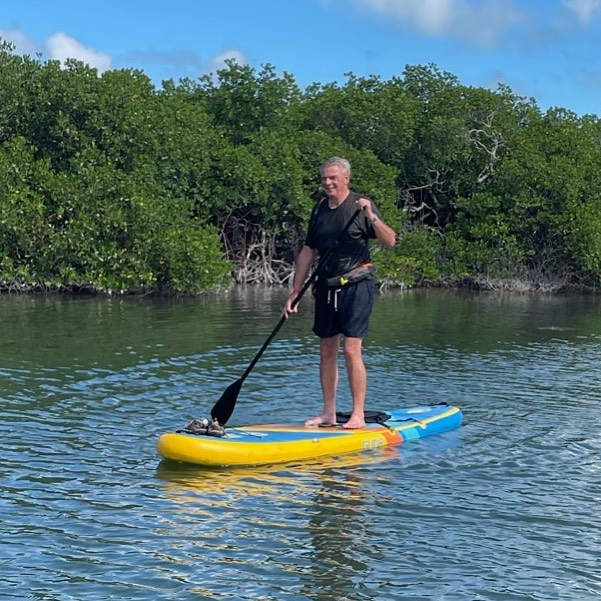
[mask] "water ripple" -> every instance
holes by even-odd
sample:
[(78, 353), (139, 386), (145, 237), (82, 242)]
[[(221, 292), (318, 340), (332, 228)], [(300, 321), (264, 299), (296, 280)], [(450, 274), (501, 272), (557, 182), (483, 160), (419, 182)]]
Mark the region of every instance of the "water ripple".
[[(7, 357), (0, 372), (1, 509), (0, 588), (5, 599), (191, 599), (388, 601), (392, 599), (472, 601), (583, 600), (601, 597), (599, 570), (601, 555), (600, 376), (596, 368), (601, 348), (594, 307), (569, 329), (538, 329), (545, 316), (525, 305), (456, 309), (482, 323), (439, 321), (438, 315), (447, 315), (448, 298), (428, 310), (437, 331), (430, 337), (426, 319), (393, 335), (389, 324), (417, 318), (410, 298), (383, 305), (387, 327), (375, 320), (373, 338), (366, 343), (372, 408), (445, 400), (462, 406), (466, 423), (458, 430), (401, 447), (298, 464), (222, 470), (182, 466), (159, 461), (154, 447), (159, 434), (207, 412), (226, 387), (240, 376), (266, 336), (280, 305), (259, 294), (255, 299), (232, 299), (232, 304), (32, 303), (4, 307), (6, 339), (16, 348), (19, 338), (40, 340), (39, 328), (48, 323), (50, 343), (24, 344), (21, 355)], [(320, 404), (316, 343), (300, 321), (272, 344), (243, 387), (231, 424), (304, 419)], [(506, 322), (538, 325), (508, 338)], [(99, 343), (93, 347), (76, 334), (75, 322)], [(341, 405), (348, 404), (348, 386), (341, 380)], [(558, 304), (546, 308), (556, 328)]]

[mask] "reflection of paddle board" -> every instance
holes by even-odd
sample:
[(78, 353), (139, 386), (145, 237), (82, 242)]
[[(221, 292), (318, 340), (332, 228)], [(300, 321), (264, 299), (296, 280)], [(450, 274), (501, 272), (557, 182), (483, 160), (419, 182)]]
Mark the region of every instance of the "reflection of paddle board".
[(438, 405), (394, 409), (386, 411), (387, 417), (383, 423), (372, 423), (361, 429), (344, 429), (340, 425), (328, 427), (308, 427), (296, 425), (262, 425), (227, 428), (223, 437), (177, 432), (164, 433), (158, 440), (157, 449), (162, 458), (188, 463), (203, 465), (257, 465), (309, 459), (319, 457), (373, 449), (443, 432), (459, 426), (462, 420), (462, 414), (459, 408), (442, 404)]

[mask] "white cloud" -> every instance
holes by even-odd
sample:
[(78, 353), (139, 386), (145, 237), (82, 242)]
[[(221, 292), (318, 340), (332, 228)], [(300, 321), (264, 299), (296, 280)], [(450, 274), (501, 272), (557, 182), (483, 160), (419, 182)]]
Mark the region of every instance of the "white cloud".
[(36, 44), (25, 33), (20, 30), (14, 29), (7, 29), (9, 30), (0, 29), (0, 38), (1, 38), (11, 43), (15, 47), (15, 51), (19, 54), (26, 55), (35, 55), (39, 50)]
[(563, 0), (563, 5), (575, 12), (581, 23), (586, 25), (592, 20), (594, 13), (601, 9), (601, 0)]
[(73, 38), (61, 32), (51, 35), (46, 42), (50, 58), (64, 63), (69, 57), (83, 62), (96, 69), (101, 72), (111, 69), (111, 59), (108, 55), (97, 52), (83, 45)]
[[(59, 60), (63, 65), (69, 57), (83, 62), (96, 69), (101, 73), (113, 68), (113, 59), (108, 55), (91, 49), (72, 37), (63, 32), (54, 33), (41, 44), (37, 43), (21, 30), (15, 29), (0, 29), (0, 38), (10, 42), (15, 48), (16, 54), (34, 56), (38, 54), (45, 60)], [(119, 58), (118, 63), (126, 62), (127, 66), (138, 64), (145, 70), (150, 67), (151, 72), (154, 65), (163, 69), (162, 78), (167, 79), (172, 78), (172, 72), (189, 72), (189, 76), (196, 77), (203, 73), (214, 73), (218, 70), (226, 67), (225, 60), (234, 59), (238, 64), (243, 65), (248, 63), (247, 57), (241, 50), (229, 49), (204, 61), (197, 53), (189, 51), (163, 52), (155, 51), (131, 51), (126, 53)]]
[(16, 54), (33, 56), (38, 53), (52, 60), (58, 60), (63, 64), (69, 57), (79, 60), (97, 69), (101, 72), (111, 69), (112, 63), (110, 56), (93, 50), (85, 46), (73, 38), (61, 32), (56, 33), (50, 36), (41, 47), (22, 31), (15, 29), (6, 30), (0, 29), (0, 37), (14, 45)]
[(226, 67), (226, 60), (233, 60), (241, 65), (247, 64), (247, 57), (243, 52), (236, 50), (227, 50), (211, 58), (207, 70), (210, 73)]
[[(187, 77), (196, 78), (203, 74), (213, 74), (218, 70), (226, 67), (225, 60), (234, 59), (238, 64), (243, 65), (248, 62), (245, 54), (237, 50), (230, 49), (203, 60), (201, 56), (194, 52), (188, 51), (163, 52), (159, 51), (136, 51), (128, 52), (119, 58), (119, 63), (126, 63), (130, 66), (138, 65), (147, 72), (152, 72), (155, 80), (176, 79)], [(174, 77), (174, 73), (179, 73), (178, 77)]]
[(431, 37), (453, 36), (464, 38), (485, 47), (495, 46), (503, 34), (514, 25), (524, 21), (526, 14), (511, 0), (484, 0), (480, 3), (469, 0), (351, 0), (354, 4), (395, 20), (401, 25), (408, 25)]

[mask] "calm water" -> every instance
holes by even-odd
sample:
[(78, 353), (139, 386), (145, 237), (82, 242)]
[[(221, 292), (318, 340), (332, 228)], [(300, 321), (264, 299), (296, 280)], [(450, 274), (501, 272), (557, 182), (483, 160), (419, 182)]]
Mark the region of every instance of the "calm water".
[[(220, 299), (164, 301), (0, 297), (0, 511), (0, 599), (73, 600), (132, 599), (341, 600), (587, 600), (601, 597), (601, 374), (601, 300), (584, 297), (541, 298), (417, 292), (378, 297), (366, 350), (370, 381), (369, 409), (444, 401), (463, 407), (465, 424), (456, 431), (387, 450), (308, 463), (233, 470), (209, 470), (163, 463), (154, 448), (160, 433), (181, 427), (191, 418), (205, 416), (226, 387), (240, 376), (275, 324), (284, 293), (252, 292)], [(271, 421), (302, 420), (320, 408), (316, 340), (310, 333), (310, 307), (304, 302), (304, 312), (286, 325), (245, 383), (230, 425)], [(343, 385), (339, 408), (348, 409), (348, 392)]]

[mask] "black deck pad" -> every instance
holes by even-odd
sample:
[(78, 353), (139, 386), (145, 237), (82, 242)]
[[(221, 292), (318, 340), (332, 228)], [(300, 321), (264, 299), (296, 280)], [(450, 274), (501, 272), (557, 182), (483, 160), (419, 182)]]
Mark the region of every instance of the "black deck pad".
[[(366, 423), (377, 423), (381, 424), (385, 422), (391, 418), (391, 415), (385, 412), (381, 411), (364, 411), (364, 418)], [(347, 422), (350, 418), (352, 412), (337, 412), (336, 415), (338, 423), (343, 424)]]

